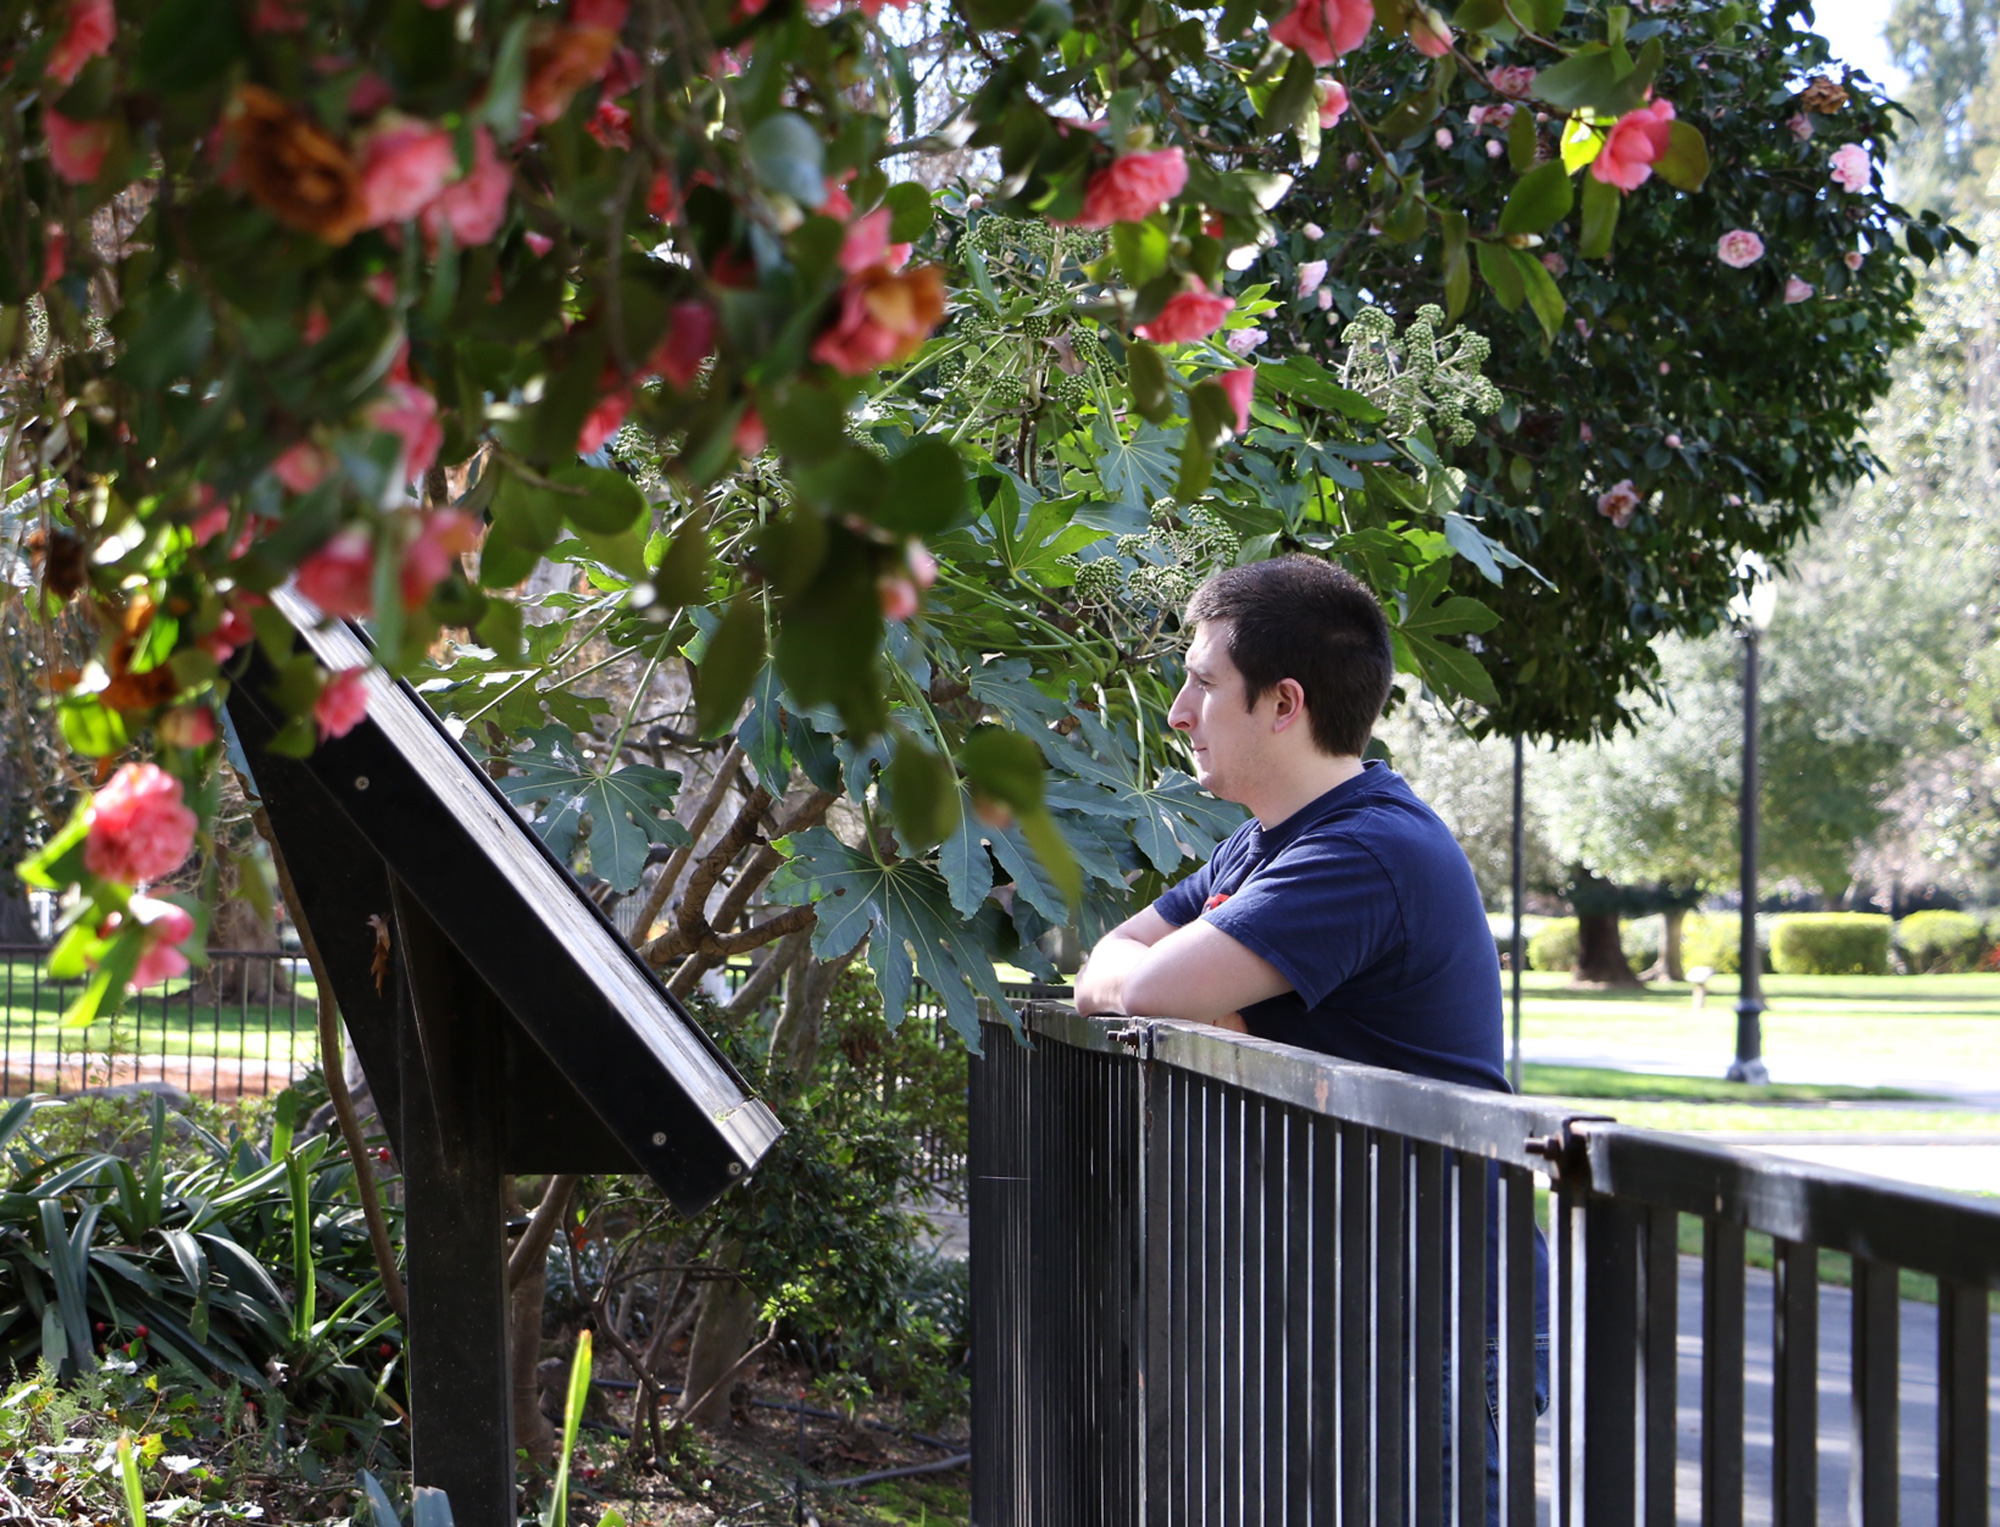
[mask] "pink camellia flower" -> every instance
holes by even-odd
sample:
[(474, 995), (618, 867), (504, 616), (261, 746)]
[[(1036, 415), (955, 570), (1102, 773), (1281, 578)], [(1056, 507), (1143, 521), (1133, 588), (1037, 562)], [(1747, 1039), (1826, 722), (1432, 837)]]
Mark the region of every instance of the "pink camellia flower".
[(1803, 142), (1814, 136), (1815, 127), (1811, 117), (1800, 111), (1787, 120), (1786, 126), (1797, 140)]
[(205, 747), (216, 739), (217, 729), (213, 711), (206, 706), (188, 705), (175, 708), (162, 716), (156, 726), (156, 736), (168, 745), (190, 749)]
[(1848, 271), (1859, 271), (1863, 265), (1865, 257), (1860, 251), (1849, 251), (1842, 257)]
[(1250, 423), (1250, 413), (1257, 368), (1253, 365), (1234, 369), (1217, 376), (1215, 380), (1229, 398), (1235, 414), (1235, 432), (1240, 435), (1246, 432)]
[(281, 34), (303, 31), (308, 19), (303, 7), (303, 0), (256, 0), (250, 23), (252, 32), (258, 34)]
[(1328, 269), (1328, 262), (1322, 258), (1303, 262), (1297, 267), (1296, 274), (1297, 295), (1302, 299), (1313, 294), (1323, 282)]
[(1270, 38), (1295, 51), (1304, 53), (1313, 64), (1323, 67), (1359, 46), (1375, 20), (1372, 0), (1301, 0), (1291, 12), (1270, 26)]
[(1451, 53), (1454, 40), (1453, 33), (1442, 15), (1429, 5), (1419, 5), (1413, 9), (1408, 26), (1408, 36), (1413, 46), (1423, 55), (1432, 58), (1439, 58)]
[(1231, 352), (1239, 356), (1247, 356), (1269, 337), (1268, 331), (1260, 328), (1248, 327), (1231, 330), (1225, 337), (1224, 343)]
[(732, 442), (741, 454), (747, 457), (756, 456), (764, 450), (768, 442), (767, 430), (757, 409), (753, 407), (745, 410), (732, 431)]
[(381, 306), (388, 308), (396, 305), (399, 290), (395, 272), (390, 270), (380, 270), (364, 278), (363, 286), (368, 295)]
[(888, 236), (893, 215), (886, 206), (856, 219), (849, 227), (844, 238), (839, 260), (842, 270), (849, 275), (855, 275), (872, 266), (879, 264), (896, 271), (907, 263), (912, 247), (909, 243), (891, 243)]
[(1518, 107), (1510, 100), (1474, 106), (1467, 111), (1468, 123), (1474, 127), (1482, 129), (1489, 127), (1502, 131), (1508, 127)]
[(130, 885), (158, 880), (177, 869), (190, 852), (198, 824), (195, 813), (183, 804), (181, 782), (152, 762), (124, 764), (95, 796), (88, 809), (84, 862), (88, 872), (100, 878)]
[(141, 927), (143, 940), (141, 955), (127, 984), (127, 992), (134, 992), (181, 975), (189, 968), (189, 961), (179, 946), (195, 934), (195, 922), (192, 916), (178, 905), (158, 898), (134, 895), (128, 903), (126, 913)]
[(1619, 482), (1598, 498), (1597, 505), (1599, 514), (1610, 519), (1616, 528), (1623, 529), (1629, 525), (1642, 500), (1631, 479), (1626, 479)]
[(1859, 144), (1847, 144), (1836, 150), (1829, 160), (1833, 181), (1847, 191), (1857, 193), (1867, 190), (1871, 182), (1872, 168), (1867, 150)]
[(601, 145), (607, 148), (628, 149), (631, 145), (631, 132), (632, 116), (630, 111), (609, 98), (601, 99), (592, 116), (586, 124), (586, 131)]
[(367, 527), (352, 524), (336, 533), (333, 537), (299, 564), (295, 577), (298, 591), (329, 616), (359, 617), (370, 614), (373, 608), (374, 543)]
[(1235, 305), (1234, 300), (1202, 289), (1180, 291), (1169, 299), (1160, 314), (1149, 322), (1135, 326), (1135, 333), (1141, 338), (1157, 343), (1184, 342), (1203, 338), (1214, 332)]
[(288, 447), (272, 464), (272, 473), (287, 490), (295, 494), (303, 494), (318, 486), (334, 467), (331, 455), (308, 441), (301, 440)]
[(249, 619), (236, 608), (227, 607), (214, 630), (197, 638), (197, 645), (211, 653), (219, 663), (225, 662), (240, 648), (254, 638), (254, 628)]
[(47, 227), (42, 276), (37, 291), (45, 291), (61, 279), (66, 268), (67, 231), (61, 224), (51, 224)]
[(897, 622), (905, 621), (916, 613), (920, 603), (918, 589), (909, 578), (896, 575), (886, 575), (878, 581), (878, 592), (882, 613), (885, 619)]
[(1663, 443), (1668, 449), (1677, 450), (1682, 448), (1683, 442), (1682, 437), (1677, 433), (1669, 433), (1663, 438)]
[(1349, 108), (1350, 98), (1346, 87), (1340, 81), (1326, 81), (1322, 83), (1318, 109), (1318, 120), (1322, 130), (1330, 128), (1336, 124)]
[(912, 539), (905, 547), (905, 558), (912, 580), (919, 589), (930, 588), (935, 582), (940, 568), (935, 555), (931, 553), (921, 539)]
[(211, 486), (205, 483), (196, 488), (195, 498), (198, 511), (189, 527), (193, 544), (197, 547), (203, 546), (227, 529), (232, 514), (229, 506), (221, 502)]
[(658, 373), (677, 388), (685, 390), (694, 382), (702, 365), (714, 351), (717, 327), (716, 313), (706, 303), (685, 299), (672, 305), (667, 332), (648, 357), (647, 368)]
[(1434, 140), (1439, 150), (1449, 150), (1455, 141), (1455, 136), (1449, 128), (1438, 128), (1434, 135)]
[(1176, 145), (1157, 151), (1124, 155), (1090, 175), (1081, 212), (1070, 225), (1083, 228), (1102, 228), (1118, 222), (1141, 222), (1183, 191), (1188, 177), (1184, 151)]
[(423, 515), (418, 533), (405, 552), (399, 580), (405, 609), (413, 610), (423, 604), (434, 588), (448, 576), (460, 554), (473, 550), (480, 541), (479, 525), (465, 512), (454, 509), (442, 509)]
[(824, 199), (819, 209), (822, 214), (843, 221), (852, 218), (855, 209), (844, 184), (845, 180), (852, 178), (854, 172), (850, 171), (841, 177), (826, 177), (824, 183)]
[(1724, 234), (1717, 243), (1717, 259), (1731, 268), (1742, 269), (1756, 262), (1765, 254), (1765, 245), (1756, 233), (1747, 229), (1734, 229)]
[(373, 227), (408, 221), (435, 199), (458, 167), (451, 132), (397, 113), (385, 113), (360, 143), (362, 190), (367, 209), (367, 226)]
[(537, 258), (544, 256), (554, 247), (554, 240), (548, 236), (531, 230), (524, 233), (523, 240)]
[(1663, 376), (1670, 374), (1671, 368), (1671, 363), (1666, 361), (1660, 361), (1658, 365), (1659, 374)]
[(50, 56), (47, 71), (49, 77), (64, 85), (71, 84), (90, 58), (107, 55), (116, 35), (116, 21), (111, 0), (71, 0), (66, 9), (66, 26)]
[(1505, 151), (1505, 146), (1498, 138), (1486, 140), (1484, 147), (1486, 155), (1489, 159), (1498, 159)]
[(850, 278), (840, 294), (833, 323), (816, 339), (810, 352), (813, 359), (849, 376), (862, 375), (884, 365), (904, 360), (917, 351), (944, 318), (945, 294), (939, 267), (930, 264), (896, 273), (876, 266)]
[(369, 702), (362, 668), (350, 668), (331, 675), (323, 687), (314, 705), (314, 714), (319, 740), (323, 742), (346, 735), (366, 718)]
[(1594, 430), (1589, 422), (1585, 421), (1579, 424), (1579, 438), (1582, 443), (1591, 443), (1594, 439)]
[(1533, 93), (1536, 71), (1533, 67), (1516, 65), (1495, 67), (1487, 72), (1486, 79), (1489, 87), (1502, 96), (1517, 100), (1525, 99)]
[(631, 389), (621, 382), (617, 368), (607, 363), (598, 384), (605, 390), (580, 427), (576, 448), (578, 455), (588, 455), (598, 450), (621, 426), (629, 410), (632, 400)]
[(88, 184), (97, 178), (113, 139), (114, 124), (110, 119), (73, 121), (50, 107), (43, 107), (43, 128), (48, 143), (50, 164), (60, 178), (71, 184)]
[(512, 169), (498, 158), (490, 132), (482, 125), (474, 130), (474, 167), (461, 179), (446, 185), (418, 216), (425, 239), (434, 245), (447, 227), (459, 249), (490, 243), (504, 221), (512, 179)]
[(1671, 102), (1661, 100), (1624, 115), (1614, 124), (1589, 171), (1599, 182), (1612, 185), (1625, 192), (1634, 191), (1651, 176), (1653, 163), (1665, 154), (1669, 140), (1669, 129), (1676, 112)]
[(363, 414), (368, 423), (376, 429), (399, 436), (403, 442), (402, 477), (406, 480), (423, 475), (431, 465), (442, 443), (443, 431), (437, 417), (437, 403), (432, 394), (413, 382), (393, 380), (385, 384), (384, 393)]
[(1790, 305), (1804, 302), (1815, 296), (1815, 287), (1796, 276), (1790, 276), (1787, 281), (1783, 296), (1784, 303)]

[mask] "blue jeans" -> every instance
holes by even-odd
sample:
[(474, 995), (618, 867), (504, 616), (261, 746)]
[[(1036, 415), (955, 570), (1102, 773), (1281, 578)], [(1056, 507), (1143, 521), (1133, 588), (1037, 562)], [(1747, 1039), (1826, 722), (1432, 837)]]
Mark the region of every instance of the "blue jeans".
[[(1488, 1431), (1486, 1453), (1486, 1517), (1490, 1527), (1498, 1527), (1501, 1519), (1500, 1484), (1500, 1374), (1498, 1336), (1488, 1338), (1485, 1361)], [(1451, 1400), (1451, 1357), (1447, 1354), (1444, 1367), (1443, 1468), (1444, 1519), (1450, 1522), (1452, 1506), (1452, 1430), (1454, 1418)], [(1545, 1330), (1536, 1334), (1535, 1345), (1534, 1409), (1538, 1417), (1546, 1411), (1549, 1403), (1550, 1337)]]

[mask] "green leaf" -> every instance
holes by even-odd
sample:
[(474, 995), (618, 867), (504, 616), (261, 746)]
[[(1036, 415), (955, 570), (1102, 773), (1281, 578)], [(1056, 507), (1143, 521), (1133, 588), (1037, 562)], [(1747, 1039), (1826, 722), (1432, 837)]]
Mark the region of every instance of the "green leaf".
[[(1048, 810), (1023, 813), (1019, 822), (1019, 831), (1033, 851), (1036, 859), (1060, 892), (1068, 911), (1074, 913), (1082, 899), (1082, 873), (1074, 852)], [(998, 853), (1005, 837), (995, 844)], [(1048, 914), (1053, 922), (1059, 914)]]
[(564, 518), (578, 529), (602, 535), (612, 535), (633, 529), (648, 513), (649, 507), (637, 484), (621, 472), (612, 469), (573, 464), (548, 473), (549, 481), (568, 491), (555, 495)]
[(1499, 231), (1504, 235), (1542, 233), (1567, 216), (1573, 204), (1574, 194), (1567, 171), (1561, 163), (1552, 160), (1529, 172), (1517, 182), (1504, 207), (1499, 222)]
[(913, 243), (929, 230), (934, 220), (934, 207), (929, 190), (918, 182), (902, 182), (890, 186), (885, 196), (885, 203), (891, 210), (890, 238), (892, 242)]
[(670, 816), (682, 781), (679, 773), (636, 764), (607, 772), (579, 754), (574, 733), (564, 726), (546, 726), (531, 733), (528, 748), (503, 755), (510, 769), (497, 783), (508, 799), (530, 811), (529, 825), (565, 864), (574, 859), (587, 817), (592, 871), (623, 893), (635, 889), (643, 873), (649, 847), (656, 843), (678, 846), (688, 842), (688, 833)]
[(948, 760), (906, 736), (897, 739), (896, 750), (885, 773), (891, 811), (905, 850), (920, 855), (944, 841), (959, 825), (959, 788)]
[(1590, 109), (1608, 116), (1622, 115), (1642, 105), (1664, 58), (1663, 44), (1657, 36), (1646, 43), (1634, 68), (1622, 69), (1617, 51), (1598, 46), (1592, 51), (1581, 51), (1560, 63), (1537, 72), (1534, 90), (1539, 99), (1564, 110)]
[(1666, 153), (1654, 163), (1654, 169), (1666, 180), (1678, 189), (1690, 193), (1698, 191), (1705, 181), (1709, 168), (1709, 158), (1704, 137), (1692, 124), (1678, 120), (1669, 124), (1669, 138)]
[(939, 437), (921, 437), (888, 463), (885, 488), (880, 502), (868, 509), (868, 517), (883, 528), (911, 535), (937, 534), (963, 518), (966, 506), (966, 489), (963, 463), (957, 451)]
[[(496, 489), (492, 505), (494, 527), (515, 547), (538, 556), (554, 546), (573, 496), (530, 483), (512, 472), (504, 474)], [(582, 501), (579, 493), (573, 501)], [(483, 579), (493, 586), (494, 580)]]
[(662, 557), (654, 574), (654, 586), (657, 598), (666, 605), (685, 606), (702, 603), (707, 594), (711, 562), (710, 550), (705, 528), (697, 519), (690, 518), (675, 536)]
[(1453, 25), (1462, 33), (1491, 34), (1517, 31), (1508, 16), (1506, 0), (1463, 0), (1452, 16)]
[(825, 201), (824, 150), (820, 136), (806, 118), (792, 111), (779, 111), (759, 122), (746, 137), (745, 146), (753, 171), (767, 188), (788, 196), (807, 208), (817, 209)]
[(1579, 242), (1579, 255), (1584, 258), (1597, 259), (1609, 254), (1621, 208), (1622, 196), (1616, 187), (1598, 180), (1595, 176), (1587, 174), (1583, 177), (1582, 220)]
[(163, 0), (149, 18), (138, 48), (137, 79), (142, 86), (152, 92), (174, 94), (195, 90), (222, 77), (246, 49), (237, 7), (208, 0)]
[(1403, 617), (1393, 629), (1403, 667), (1417, 671), (1431, 687), (1447, 695), (1463, 696), (1485, 705), (1498, 702), (1490, 676), (1469, 652), (1443, 643), (1442, 637), (1491, 630), (1499, 617), (1485, 605), (1464, 595), (1448, 595), (1449, 562), (1440, 560), (1413, 575), (1408, 589), (1399, 598)]
[(213, 336), (213, 323), (205, 293), (198, 284), (192, 283), (177, 292), (160, 289), (119, 316), (135, 320), (135, 326), (115, 320), (113, 326), (125, 345), (117, 367), (118, 375), (139, 391), (158, 391), (170, 382), (194, 372), (207, 357)]
[(984, 723), (973, 730), (960, 750), (960, 766), (976, 797), (991, 799), (1019, 814), (1041, 809), (1046, 768), (1041, 751), (1033, 740), (1014, 731)]
[(760, 603), (746, 592), (737, 596), (710, 639), (696, 675), (696, 727), (702, 737), (715, 737), (733, 724), (765, 659), (765, 634)]
[(1184, 433), (1176, 495), (1182, 502), (1190, 502), (1204, 491), (1211, 477), (1215, 455), (1232, 433), (1235, 417), (1234, 407), (1221, 387), (1213, 381), (1202, 381), (1187, 393), (1189, 421)]
[(1259, 129), (1270, 138), (1294, 132), (1316, 108), (1317, 92), (1317, 73), (1311, 59), (1302, 52), (1295, 52), (1272, 92), (1263, 104), (1259, 121)]
[(884, 1017), (892, 1028), (900, 1024), (910, 1005), (913, 969), (942, 998), (950, 1022), (969, 1048), (977, 1052), (980, 1041), (976, 997), (983, 996), (1006, 1013), (1011, 1011), (975, 926), (953, 904), (939, 872), (919, 859), (903, 859), (885, 867), (864, 850), (849, 848), (824, 827), (815, 827), (793, 837), (796, 856), (772, 883), (772, 899), (787, 904), (815, 904), (819, 913), (811, 947), (823, 957), (846, 952), (868, 936), (868, 960), (882, 996)]
[(496, 54), (495, 63), (478, 116), (502, 143), (510, 143), (518, 136), (520, 129), (520, 99), (525, 80), (531, 15), (523, 14), (515, 17), (508, 25)]
[(1150, 344), (1135, 340), (1127, 344), (1126, 355), (1129, 381), (1135, 406), (1143, 418), (1156, 425), (1164, 423), (1174, 413), (1166, 363), (1158, 350)]
[(1112, 246), (1119, 266), (1129, 286), (1137, 288), (1159, 276), (1167, 269), (1169, 258), (1169, 242), (1165, 230), (1153, 219), (1138, 222), (1118, 222), (1111, 229)]
[(1510, 251), (1521, 274), (1526, 298), (1548, 338), (1552, 341), (1561, 324), (1566, 306), (1565, 300), (1552, 275), (1537, 258), (1525, 251)]
[(1524, 105), (1516, 108), (1507, 128), (1508, 154), (1510, 165), (1516, 174), (1525, 175), (1534, 167), (1538, 150), (1538, 134), (1533, 111)]
[(1515, 252), (1503, 245), (1478, 240), (1473, 246), (1480, 273), (1503, 308), (1510, 312), (1517, 311), (1525, 297), (1524, 279), (1514, 258)]
[(1463, 313), (1469, 297), (1471, 278), (1471, 265), (1468, 252), (1469, 226), (1466, 216), (1457, 210), (1445, 210), (1440, 216), (1442, 239), (1443, 269), (1447, 316), (1455, 320)]
[(1324, 366), (1302, 355), (1294, 355), (1281, 362), (1259, 364), (1257, 375), (1260, 388), (1269, 387), (1274, 393), (1298, 399), (1366, 425), (1381, 423), (1387, 418), (1386, 413), (1362, 394), (1340, 385)]
[(1604, 144), (1606, 133), (1591, 117), (1581, 114), (1568, 118), (1560, 139), (1561, 161), (1566, 170), (1573, 172), (1587, 166), (1596, 159)]

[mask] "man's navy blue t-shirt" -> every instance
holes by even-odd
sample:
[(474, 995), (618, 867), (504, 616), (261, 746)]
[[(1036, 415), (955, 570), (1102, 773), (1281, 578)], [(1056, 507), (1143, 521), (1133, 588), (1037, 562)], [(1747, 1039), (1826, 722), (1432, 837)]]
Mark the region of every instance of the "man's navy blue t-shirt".
[(1496, 1091), (1507, 1091), (1502, 1045), (1500, 972), (1479, 892), (1464, 853), (1444, 824), (1387, 764), (1371, 760), (1362, 771), (1267, 831), (1253, 819), (1228, 837), (1206, 866), (1161, 895), (1154, 908), (1175, 927), (1204, 918), (1273, 965), (1294, 990), (1242, 1010), (1251, 1034), (1357, 1062)]

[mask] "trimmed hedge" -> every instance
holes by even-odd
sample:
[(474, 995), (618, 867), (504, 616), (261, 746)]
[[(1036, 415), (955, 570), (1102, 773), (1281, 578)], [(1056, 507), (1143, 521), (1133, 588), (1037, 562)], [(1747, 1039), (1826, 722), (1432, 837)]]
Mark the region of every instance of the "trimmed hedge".
[(1684, 970), (1705, 967), (1717, 974), (1737, 974), (1740, 970), (1740, 923), (1734, 914), (1692, 912), (1684, 919), (1682, 934), (1682, 964)]
[(1990, 941), (1977, 919), (1961, 911), (1927, 910), (1911, 913), (1895, 925), (1894, 939), (1911, 973), (1921, 974), (1966, 972), (1977, 969)]
[(1550, 921), (1527, 942), (1527, 961), (1530, 969), (1540, 971), (1569, 972), (1573, 970), (1580, 951), (1580, 938), (1577, 919), (1573, 918), (1557, 918)]
[(1772, 939), (1772, 964), (1776, 973), (1807, 975), (1887, 975), (1893, 922), (1886, 915), (1855, 913), (1784, 914), (1774, 920)]

